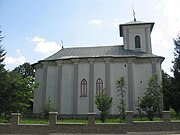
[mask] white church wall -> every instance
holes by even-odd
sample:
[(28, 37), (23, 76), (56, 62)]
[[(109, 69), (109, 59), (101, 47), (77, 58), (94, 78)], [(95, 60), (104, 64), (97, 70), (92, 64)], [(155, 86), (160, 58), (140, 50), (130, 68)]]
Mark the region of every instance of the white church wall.
[(39, 83), (38, 87), (34, 92), (34, 100), (33, 109), (33, 113), (39, 113), (43, 110), (41, 109), (42, 105), (42, 90), (43, 76), (43, 69), (42, 68), (38, 68), (36, 69), (35, 80), (38, 84)]
[[(78, 114), (87, 114), (89, 110), (89, 83), (88, 85), (89, 81), (89, 63), (80, 63), (79, 65), (78, 84)], [(81, 83), (82, 79), (86, 79), (87, 83), (87, 97), (83, 97), (79, 96), (82, 94), (80, 94), (81, 90)]]
[[(128, 25), (130, 26), (124, 26), (123, 31), (124, 38), (123, 36), (124, 45), (125, 49), (129, 49), (134, 50), (142, 51), (150, 53), (152, 53), (151, 43), (150, 32), (150, 25), (135, 25), (137, 26), (131, 25), (132, 26)], [(135, 49), (135, 37), (136, 35), (140, 36), (141, 42), (141, 48)]]
[(150, 30), (150, 28), (147, 28), (147, 37), (146, 41), (147, 39), (146, 46), (148, 51), (149, 49), (149, 53), (152, 53), (151, 38), (150, 33), (151, 33)]
[[(103, 62), (98, 62), (94, 63), (94, 99), (96, 95), (96, 80), (99, 78), (101, 78), (103, 82), (103, 90), (105, 87), (105, 63)], [(99, 113), (99, 112), (97, 108), (95, 102), (94, 104), (94, 113), (95, 111), (98, 115)]]
[(71, 64), (63, 64), (62, 67), (62, 88), (61, 99), (62, 97), (61, 102), (62, 100), (61, 105), (61, 113), (64, 114), (72, 114), (73, 112), (73, 65)]
[(149, 78), (152, 77), (152, 67), (151, 63), (144, 63), (140, 64), (135, 64), (135, 85), (134, 100), (135, 106), (137, 106), (137, 99), (138, 97), (143, 95), (146, 90)]
[(145, 33), (144, 29), (133, 29), (129, 30), (129, 44), (130, 46), (131, 44), (130, 49), (135, 50), (135, 40), (134, 40), (136, 35), (140, 36), (141, 42), (141, 50), (145, 50), (144, 51), (146, 50), (146, 46), (144, 45), (146, 45), (145, 40), (145, 34), (143, 33)]
[(57, 101), (56, 103), (57, 99), (57, 66), (54, 65), (54, 66), (49, 65), (47, 71), (47, 80), (46, 95), (46, 101), (47, 101), (49, 97), (55, 107), (57, 107)]
[(158, 75), (158, 79), (160, 85), (162, 81), (162, 76), (161, 65), (162, 64), (158, 63), (156, 65), (156, 74)]
[[(116, 86), (116, 82), (119, 78), (123, 76), (125, 77), (126, 86), (126, 88), (128, 83), (127, 78), (128, 80), (127, 75), (127, 64), (125, 63), (111, 63), (110, 70), (111, 80), (110, 84), (111, 82), (111, 95), (113, 98), (112, 114), (119, 114), (118, 107), (117, 108), (118, 102), (117, 91)], [(125, 107), (128, 107), (128, 102), (127, 98), (128, 92), (127, 90), (126, 97), (126, 104), (127, 106)]]

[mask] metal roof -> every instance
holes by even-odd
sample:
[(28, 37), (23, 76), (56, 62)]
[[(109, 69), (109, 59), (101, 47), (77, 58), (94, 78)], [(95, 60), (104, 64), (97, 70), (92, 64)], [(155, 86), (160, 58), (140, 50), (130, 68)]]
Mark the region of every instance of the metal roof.
[(92, 47), (88, 47), (70, 48), (64, 48), (60, 50), (56, 53), (41, 61), (45, 61), (60, 60), (68, 59), (85, 58), (90, 58), (107, 57), (139, 57), (143, 58), (152, 57), (159, 57), (161, 56), (152, 55), (154, 54), (149, 54), (144, 52), (129, 50), (124, 49), (124, 45), (118, 45), (116, 46), (106, 46)]

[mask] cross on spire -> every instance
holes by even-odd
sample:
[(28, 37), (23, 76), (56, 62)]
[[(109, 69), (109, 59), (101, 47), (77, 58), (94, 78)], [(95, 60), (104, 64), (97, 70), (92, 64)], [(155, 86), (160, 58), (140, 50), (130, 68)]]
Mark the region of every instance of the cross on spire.
[(63, 44), (64, 45), (63, 43), (63, 39), (61, 39), (62, 50), (64, 48)]
[(132, 5), (133, 15), (134, 21), (136, 21), (136, 19), (135, 14), (136, 14), (133, 7), (133, 3)]

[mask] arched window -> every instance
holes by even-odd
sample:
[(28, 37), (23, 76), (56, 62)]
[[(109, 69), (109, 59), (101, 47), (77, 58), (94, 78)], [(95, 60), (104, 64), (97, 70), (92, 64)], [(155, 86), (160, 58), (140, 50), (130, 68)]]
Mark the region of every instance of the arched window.
[(100, 94), (98, 93), (102, 92), (103, 88), (103, 82), (101, 78), (98, 78), (96, 82), (96, 94)]
[(81, 82), (81, 87), (80, 96), (82, 97), (86, 97), (87, 95), (87, 82), (84, 78)]
[(141, 48), (141, 41), (140, 36), (135, 36), (135, 48)]

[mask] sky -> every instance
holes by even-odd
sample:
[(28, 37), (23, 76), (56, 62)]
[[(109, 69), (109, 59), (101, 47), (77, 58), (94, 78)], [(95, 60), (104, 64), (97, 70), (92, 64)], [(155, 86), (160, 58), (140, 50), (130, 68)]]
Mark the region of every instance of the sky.
[(27, 61), (32, 64), (49, 56), (60, 50), (63, 44), (63, 48), (76, 47), (105, 46), (106, 45), (123, 45), (123, 41), (119, 34), (119, 25), (128, 22), (133, 21), (133, 8), (135, 12), (137, 21), (150, 22), (154, 22), (155, 24), (151, 34), (151, 39), (153, 54), (165, 57), (165, 59), (162, 65), (162, 69), (171, 76), (174, 74), (171, 71), (172, 66), (174, 46), (173, 39), (175, 39), (180, 31), (180, 0), (148, 0), (150, 1), (142, 0), (0, 0), (0, 29), (2, 32), (2, 36), (5, 37), (1, 43), (7, 52), (5, 60), (6, 69), (11, 70)]

